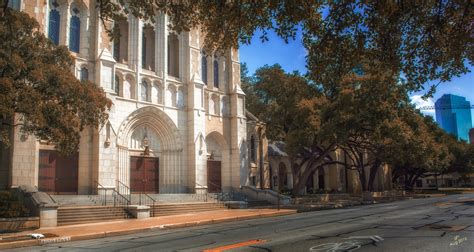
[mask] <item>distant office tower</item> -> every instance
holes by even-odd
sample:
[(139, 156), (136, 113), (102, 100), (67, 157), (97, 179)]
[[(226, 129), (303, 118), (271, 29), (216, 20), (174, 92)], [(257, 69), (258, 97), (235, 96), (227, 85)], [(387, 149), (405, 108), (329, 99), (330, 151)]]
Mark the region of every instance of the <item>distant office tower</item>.
[(471, 145), (472, 144), (474, 144), (474, 128), (471, 128), (469, 132), (469, 137)]
[(435, 102), (436, 113), (436, 120), (443, 129), (449, 133), (456, 135), (458, 139), (462, 139), (469, 142), (468, 132), (472, 127), (472, 123), (470, 107), (470, 103), (463, 97), (449, 94), (445, 94)]

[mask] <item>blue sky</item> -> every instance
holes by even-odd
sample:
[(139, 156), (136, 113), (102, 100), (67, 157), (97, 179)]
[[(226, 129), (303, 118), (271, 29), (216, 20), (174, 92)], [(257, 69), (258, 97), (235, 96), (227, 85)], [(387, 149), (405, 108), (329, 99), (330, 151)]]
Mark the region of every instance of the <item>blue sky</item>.
[[(291, 72), (297, 70), (302, 73), (307, 72), (305, 61), (306, 51), (301, 42), (301, 32), (297, 33), (295, 40), (290, 40), (288, 44), (271, 31), (269, 31), (269, 41), (261, 42), (259, 38), (262, 32), (257, 32), (252, 39), (250, 45), (240, 45), (240, 61), (248, 64), (249, 74), (253, 74), (255, 70), (264, 65), (272, 65), (277, 63), (281, 65), (286, 72)], [(471, 72), (463, 76), (455, 78), (450, 83), (443, 83), (439, 85), (436, 92), (433, 97), (425, 101), (420, 98), (424, 93), (423, 91), (412, 94), (412, 101), (419, 106), (434, 106), (434, 101), (444, 94), (451, 94), (463, 96), (473, 104), (474, 102), (474, 66), (471, 66)], [(434, 117), (434, 110), (430, 111), (424, 111), (424, 114), (429, 115)], [(473, 120), (474, 118), (474, 110), (471, 110)]]

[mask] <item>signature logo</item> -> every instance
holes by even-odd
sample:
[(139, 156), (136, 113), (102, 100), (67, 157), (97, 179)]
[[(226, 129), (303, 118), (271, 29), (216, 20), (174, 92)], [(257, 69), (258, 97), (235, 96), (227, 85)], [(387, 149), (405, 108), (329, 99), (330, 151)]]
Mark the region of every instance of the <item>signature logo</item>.
[(459, 235), (455, 235), (457, 236), (454, 236), (454, 241), (450, 243), (450, 246), (457, 246), (466, 241), (467, 241), (467, 237), (462, 237), (462, 239)]

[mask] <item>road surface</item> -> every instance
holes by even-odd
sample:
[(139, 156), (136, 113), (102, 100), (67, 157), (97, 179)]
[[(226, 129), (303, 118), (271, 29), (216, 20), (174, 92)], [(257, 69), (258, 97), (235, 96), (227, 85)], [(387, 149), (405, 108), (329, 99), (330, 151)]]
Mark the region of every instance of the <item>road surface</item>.
[(14, 251), (201, 251), (209, 249), (229, 249), (229, 251), (289, 251), (293, 252), (306, 251), (443, 251), (474, 251), (474, 194), (459, 194), (444, 197), (407, 200), (382, 204), (360, 206), (349, 208), (311, 212), (292, 215), (236, 222), (177, 229), (145, 232), (129, 235), (91, 240), (55, 244), (19, 249)]

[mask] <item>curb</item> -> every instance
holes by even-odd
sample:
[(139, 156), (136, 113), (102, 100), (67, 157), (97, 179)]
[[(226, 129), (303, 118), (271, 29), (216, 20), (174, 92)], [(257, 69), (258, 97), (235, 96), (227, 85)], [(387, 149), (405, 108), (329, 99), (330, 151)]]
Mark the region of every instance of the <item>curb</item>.
[(172, 229), (204, 225), (231, 222), (261, 218), (272, 217), (295, 214), (298, 212), (294, 211), (286, 211), (283, 212), (263, 213), (252, 215), (236, 217), (231, 217), (198, 221), (194, 221), (179, 223), (167, 224), (137, 228), (112, 231), (107, 231), (71, 236), (63, 236), (38, 240), (29, 240), (4, 243), (0, 243), (0, 250), (43, 245), (61, 243), (65, 242), (86, 240), (109, 237), (125, 235), (141, 232), (160, 230)]

